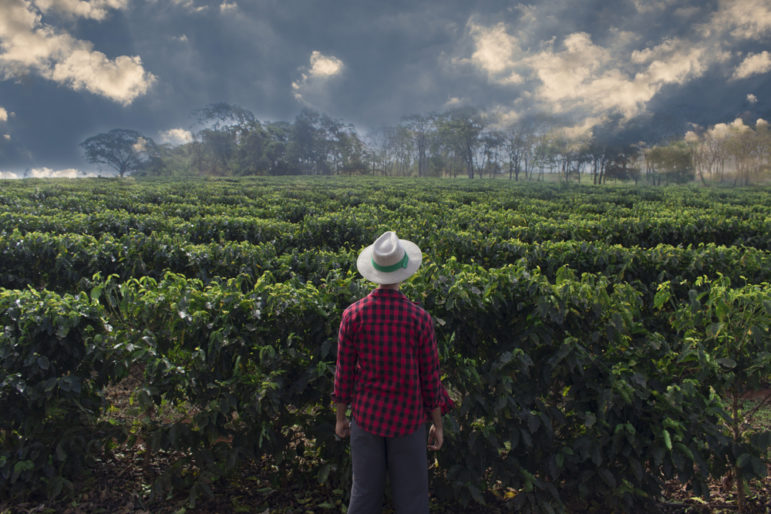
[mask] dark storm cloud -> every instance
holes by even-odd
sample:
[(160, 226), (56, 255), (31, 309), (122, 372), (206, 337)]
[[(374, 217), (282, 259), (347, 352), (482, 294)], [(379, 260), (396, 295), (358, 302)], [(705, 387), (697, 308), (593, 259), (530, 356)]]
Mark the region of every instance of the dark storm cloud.
[[(16, 116), (0, 123), (0, 169), (85, 166), (77, 144), (86, 137), (115, 127), (135, 129), (157, 139), (169, 130), (168, 140), (183, 141), (195, 123), (191, 112), (213, 102), (227, 102), (249, 108), (259, 119), (291, 119), (305, 105), (366, 129), (397, 122), (402, 116), (474, 105), (503, 122), (544, 115), (563, 124), (576, 136), (602, 124), (635, 135), (681, 134), (690, 121), (704, 125), (724, 121), (747, 109), (747, 94), (755, 95), (752, 111), (766, 117), (771, 104), (770, 59), (771, 10), (765, 0), (643, 0), (571, 2), (552, 0), (528, 4), (494, 1), (443, 0), (380, 2), (369, 1), (271, 0), (258, 1), (158, 0), (94, 0), (75, 3), (52, 0), (3, 0), (0, 11), (0, 107)], [(41, 52), (54, 40), (62, 50), (45, 54), (14, 54), (14, 37), (34, 34)]]

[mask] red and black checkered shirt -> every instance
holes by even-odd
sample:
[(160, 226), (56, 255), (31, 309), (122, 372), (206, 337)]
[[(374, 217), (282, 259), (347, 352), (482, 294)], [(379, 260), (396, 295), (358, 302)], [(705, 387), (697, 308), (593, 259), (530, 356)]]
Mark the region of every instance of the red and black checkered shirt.
[(343, 313), (339, 331), (337, 361), (333, 398), (334, 402), (351, 404), (353, 418), (360, 427), (373, 434), (386, 437), (396, 437), (410, 434), (421, 424), (429, 421), (431, 409), (442, 407), (443, 413), (453, 405), (440, 381), (438, 352), (432, 318), (427, 312), (396, 290), (378, 288), (364, 298), (349, 306)]

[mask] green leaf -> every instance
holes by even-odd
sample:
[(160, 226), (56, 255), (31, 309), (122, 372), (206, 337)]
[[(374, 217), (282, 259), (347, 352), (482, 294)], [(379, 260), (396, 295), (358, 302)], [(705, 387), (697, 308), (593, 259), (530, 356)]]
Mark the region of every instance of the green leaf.
[(11, 483), (15, 482), (21, 474), (27, 471), (31, 471), (34, 469), (34, 465), (33, 461), (29, 460), (23, 460), (17, 462), (14, 466), (13, 473), (11, 479)]
[(730, 358), (721, 358), (716, 360), (718, 363), (725, 368), (732, 369), (736, 367), (738, 363), (734, 360)]
[(669, 301), (671, 297), (671, 293), (669, 287), (669, 282), (665, 282), (667, 283), (659, 284), (658, 289), (654, 297), (654, 308), (658, 310), (662, 308), (665, 303)]
[(666, 448), (670, 451), (672, 450), (672, 443), (671, 438), (669, 433), (666, 429), (662, 429), (662, 434)]
[(39, 356), (37, 360), (37, 364), (40, 369), (44, 370), (48, 370), (50, 365), (48, 358), (45, 356)]
[(616, 482), (615, 478), (613, 474), (610, 470), (603, 468), (598, 471), (598, 473), (603, 482), (611, 488), (616, 488)]

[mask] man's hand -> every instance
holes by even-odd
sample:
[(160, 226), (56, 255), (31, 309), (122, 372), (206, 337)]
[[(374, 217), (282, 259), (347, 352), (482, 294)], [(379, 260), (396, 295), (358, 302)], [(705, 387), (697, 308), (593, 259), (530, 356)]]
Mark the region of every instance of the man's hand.
[(350, 422), (346, 416), (347, 405), (343, 403), (336, 402), (335, 407), (336, 413), (336, 417), (335, 434), (342, 439), (350, 435)]
[(435, 451), (439, 450), (443, 444), (443, 427), (432, 424), (429, 430), (428, 441), (428, 449)]
[(350, 434), (350, 421), (346, 418), (336, 420), (335, 431), (336, 435), (341, 438), (347, 438)]

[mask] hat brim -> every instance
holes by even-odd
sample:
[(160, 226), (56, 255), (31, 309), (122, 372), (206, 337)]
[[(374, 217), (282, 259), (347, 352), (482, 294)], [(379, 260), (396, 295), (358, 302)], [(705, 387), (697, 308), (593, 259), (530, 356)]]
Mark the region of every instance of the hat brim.
[(366, 279), (377, 284), (393, 284), (405, 281), (415, 273), (420, 267), (422, 260), (422, 253), (419, 247), (414, 243), (408, 240), (400, 239), (400, 244), (404, 249), (408, 256), (408, 263), (406, 268), (402, 268), (393, 272), (384, 272), (376, 270), (372, 263), (372, 256), (374, 244), (367, 247), (359, 254), (357, 261), (357, 268), (360, 274)]

